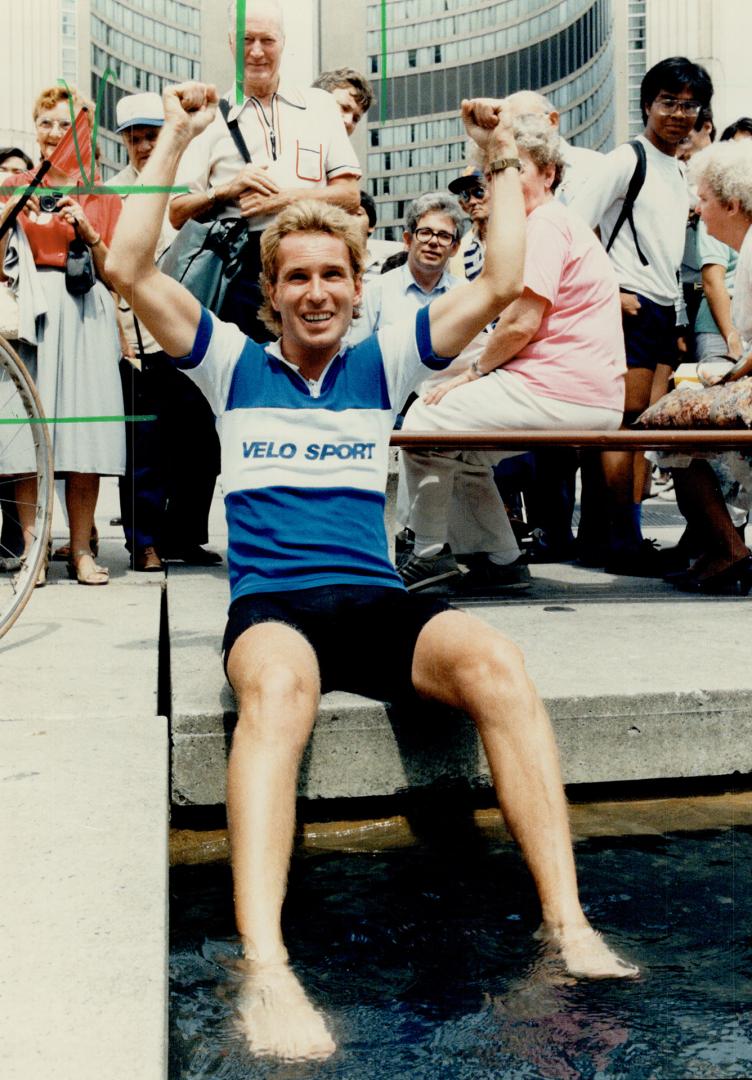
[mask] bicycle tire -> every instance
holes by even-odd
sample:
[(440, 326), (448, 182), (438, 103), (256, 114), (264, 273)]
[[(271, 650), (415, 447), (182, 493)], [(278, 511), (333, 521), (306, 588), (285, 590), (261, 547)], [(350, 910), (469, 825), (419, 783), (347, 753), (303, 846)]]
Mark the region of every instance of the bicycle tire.
[(11, 459), (11, 451), (20, 447), (32, 464), (31, 473), (36, 472), (37, 488), (34, 518), (34, 538), (30, 549), (18, 569), (0, 573), (0, 638), (8, 631), (18, 618), (34, 590), (38, 577), (47, 557), (52, 511), (54, 482), (51, 442), (41, 403), (35, 385), (21, 359), (6, 340), (0, 336), (0, 512), (12, 514), (17, 519), (16, 502), (11, 497), (14, 481), (8, 478), (7, 466)]

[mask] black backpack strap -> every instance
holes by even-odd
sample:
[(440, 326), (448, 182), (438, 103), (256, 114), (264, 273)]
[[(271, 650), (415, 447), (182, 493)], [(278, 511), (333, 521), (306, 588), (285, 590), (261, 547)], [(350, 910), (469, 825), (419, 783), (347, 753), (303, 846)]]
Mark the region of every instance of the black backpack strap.
[(219, 102), (218, 106), (232, 137), (238, 151), (245, 163), (250, 164), (252, 159), (242, 135), (240, 131), (237, 118), (230, 120), (228, 118), (230, 109), (230, 105), (226, 98), (221, 98)]
[(646, 150), (639, 140), (630, 140), (629, 145), (633, 148), (637, 158), (637, 162), (629, 184), (622, 208), (606, 247), (606, 251), (609, 252), (620, 230), (626, 221), (629, 225), (633, 236), (638, 256), (642, 265), (646, 267), (649, 263), (640, 246), (633, 218), (633, 209), (636, 199), (644, 184), (647, 168)]

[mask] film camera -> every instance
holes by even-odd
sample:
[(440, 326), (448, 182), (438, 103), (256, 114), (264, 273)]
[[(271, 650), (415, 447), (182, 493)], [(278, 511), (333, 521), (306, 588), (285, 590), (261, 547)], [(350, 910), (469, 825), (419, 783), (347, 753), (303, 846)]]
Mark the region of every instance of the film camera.
[(39, 202), (40, 210), (45, 213), (55, 213), (59, 211), (59, 204), (61, 199), (64, 198), (64, 193), (60, 191), (49, 191), (39, 196)]

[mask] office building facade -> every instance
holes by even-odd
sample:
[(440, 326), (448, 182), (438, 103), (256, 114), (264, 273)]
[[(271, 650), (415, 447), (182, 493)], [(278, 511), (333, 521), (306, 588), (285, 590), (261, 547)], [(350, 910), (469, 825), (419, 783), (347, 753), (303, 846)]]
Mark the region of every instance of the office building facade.
[(419, 192), (444, 188), (464, 167), (466, 142), (457, 110), (462, 97), (502, 97), (521, 89), (537, 89), (551, 99), (561, 114), (561, 134), (576, 144), (606, 151), (614, 146), (614, 61), (612, 0), (401, 0), (369, 0), (367, 7), (367, 64), (378, 100), (368, 123), (368, 184), (378, 204), (383, 236), (398, 238), (406, 203)]
[(3, 93), (0, 97), (0, 145), (18, 146), (36, 160), (38, 152), (31, 113), (34, 100), (42, 89), (55, 84), (62, 78), (70, 85), (80, 85), (86, 88), (88, 83), (88, 70), (81, 66), (82, 52), (82, 36), (86, 38), (86, 21), (76, 0), (34, 0), (24, 3), (12, 3), (7, 0), (3, 6), (2, 29), (0, 36), (0, 68), (3, 74)]

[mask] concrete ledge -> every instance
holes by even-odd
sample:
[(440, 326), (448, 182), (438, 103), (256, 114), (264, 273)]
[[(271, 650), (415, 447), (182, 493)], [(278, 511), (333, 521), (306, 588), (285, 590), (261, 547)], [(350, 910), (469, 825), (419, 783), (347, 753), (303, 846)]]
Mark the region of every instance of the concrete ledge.
[[(654, 582), (649, 600), (637, 601), (633, 578), (605, 593), (613, 579), (602, 573), (565, 566), (533, 568), (536, 582), (529, 599), (472, 605), (472, 612), (516, 641), (525, 653), (528, 668), (551, 712), (567, 784), (752, 772), (752, 676), (742, 638), (746, 599), (677, 599), (669, 587)], [(311, 799), (385, 795), (460, 777), (479, 784), (488, 782), (487, 764), (469, 720), (431, 706), (426, 715), (397, 716), (382, 703), (339, 692), (325, 696), (301, 774), (300, 794)], [(225, 574), (181, 570), (168, 576), (168, 607), (172, 648), (172, 799), (177, 804), (213, 804), (224, 800), (226, 757), (235, 716), (233, 698), (222, 673), (219, 648), (227, 598)], [(578, 586), (598, 588), (594, 601), (575, 600)], [(564, 589), (567, 603), (552, 603), (552, 575), (559, 575), (559, 600)]]
[(80, 719), (45, 715), (37, 719), (0, 719), (0, 809), (4, 887), (0, 892), (0, 932), (3, 942), (3, 961), (0, 967), (0, 1010), (3, 1019), (2, 1080), (163, 1080), (166, 1075), (167, 931), (168, 735), (165, 717), (112, 716)]
[[(691, 777), (752, 772), (752, 693), (666, 694), (636, 700), (627, 696), (546, 700), (557, 736), (565, 782), (573, 784), (673, 777)], [(300, 796), (316, 799), (388, 795), (461, 777), (473, 784), (489, 783), (486, 761), (471, 722), (463, 716), (432, 709), (429, 717), (391, 717), (386, 704), (346, 694), (325, 695), (301, 771)], [(224, 801), (226, 760), (235, 714), (215, 718), (213, 731), (173, 735), (172, 798), (177, 804), (210, 804)]]

